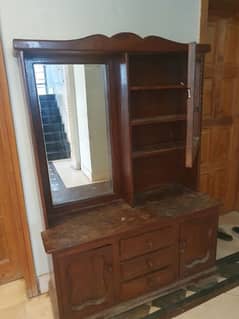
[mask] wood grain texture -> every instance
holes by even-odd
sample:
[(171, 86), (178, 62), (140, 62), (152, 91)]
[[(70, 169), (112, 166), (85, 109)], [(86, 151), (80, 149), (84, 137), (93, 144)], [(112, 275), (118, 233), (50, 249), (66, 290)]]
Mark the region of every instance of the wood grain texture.
[(167, 247), (170, 245), (167, 243), (165, 248), (159, 250), (155, 252), (152, 252), (142, 256), (121, 263), (121, 272), (122, 280), (125, 281), (141, 276), (148, 273), (165, 267), (172, 264), (176, 263), (175, 258), (177, 255), (178, 246), (174, 244), (172, 247)]
[(58, 258), (59, 270), (61, 278), (59, 284), (64, 293), (62, 300), (63, 313), (65, 318), (82, 318), (88, 316), (93, 313), (98, 312), (112, 305), (114, 297), (114, 284), (113, 275), (115, 271), (113, 264), (113, 250), (112, 246), (108, 245), (94, 250), (78, 254), (68, 255), (68, 258)]
[[(83, 215), (57, 226), (53, 229), (46, 231), (43, 237), (48, 248), (53, 255), (55, 275), (56, 289), (58, 296), (59, 319), (71, 319), (104, 317), (104, 314), (131, 308), (138, 302), (145, 303), (145, 298), (169, 287), (193, 275), (203, 275), (203, 271), (210, 271), (215, 263), (216, 249), (216, 239), (218, 219), (218, 203), (209, 199), (204, 195), (177, 188), (171, 191), (165, 189), (160, 193), (149, 193), (147, 202), (142, 201), (138, 208), (131, 208), (123, 203), (107, 206), (100, 211), (91, 211), (89, 216)], [(64, 242), (59, 242), (60, 235), (64, 237)], [(74, 243), (72, 247), (68, 243)]]
[[(181, 276), (189, 276), (195, 273), (199, 272), (207, 267), (213, 266), (215, 261), (217, 229), (218, 222), (216, 210), (214, 215), (209, 216), (205, 214), (202, 214), (196, 218), (193, 218), (183, 223), (181, 228), (180, 251), (180, 263), (181, 261), (180, 270)], [(202, 238), (199, 242), (198, 238)]]
[[(21, 40), (14, 40), (14, 47), (21, 57), (29, 100), (29, 109), (31, 115), (40, 186), (43, 196), (43, 203), (46, 225), (51, 225), (52, 221), (65, 214), (69, 214), (119, 198), (123, 198), (134, 206), (137, 193), (170, 183), (180, 183), (195, 189), (197, 182), (197, 162), (196, 159), (190, 169), (185, 169), (185, 159), (183, 154), (185, 141), (186, 120), (187, 82), (191, 89), (195, 87), (195, 96), (201, 97), (199, 78), (195, 76), (200, 70), (194, 68), (196, 61), (196, 56), (201, 56), (209, 49), (208, 45), (193, 45), (194, 53), (188, 64), (188, 52), (189, 44), (182, 44), (160, 38), (155, 36), (142, 38), (134, 34), (126, 33), (120, 33), (109, 38), (102, 35), (93, 35), (83, 39), (67, 41)], [(66, 203), (56, 205), (52, 202), (42, 128), (40, 118), (39, 105), (34, 80), (33, 63), (57, 63), (61, 64), (74, 63), (102, 63), (107, 65), (108, 73), (107, 80), (107, 87), (109, 107), (113, 174), (113, 190), (112, 194), (90, 198), (82, 198)], [(143, 126), (131, 126), (132, 121), (138, 113), (143, 121), (150, 113), (154, 116), (156, 112), (167, 116), (172, 115), (181, 120), (174, 121), (168, 120), (164, 123), (156, 122)], [(175, 166), (175, 156), (179, 155), (179, 160)], [(161, 144), (171, 144), (165, 147)], [(198, 102), (197, 109), (201, 108)], [(164, 169), (159, 169), (163, 165)], [(150, 166), (150, 171), (146, 168)], [(192, 122), (196, 122), (190, 118)]]
[(7, 83), (2, 47), (0, 47), (0, 102), (1, 106), (0, 127), (0, 147), (1, 157), (0, 174), (1, 185), (0, 189), (1, 205), (0, 214), (1, 218), (1, 232), (0, 239), (2, 252), (1, 257), (0, 273), (2, 278), (1, 282), (8, 280), (12, 280), (20, 276), (24, 277), (26, 283), (27, 293), (30, 298), (38, 294), (38, 289), (36, 279), (27, 220), (25, 209), (24, 198), (21, 180), (15, 136)]
[(212, 14), (220, 16), (226, 18), (230, 17), (235, 16), (238, 14), (239, 10), (239, 4), (237, 0), (219, 0), (221, 1), (213, 0), (209, 0), (209, 10)]
[[(148, 36), (144, 38), (132, 33), (120, 33), (109, 37), (102, 35), (95, 35), (86, 37), (82, 39), (66, 41), (60, 40), (56, 41), (42, 40), (25, 40), (15, 39), (13, 43), (15, 50), (23, 50), (31, 52), (32, 50), (39, 53), (42, 51), (56, 51), (60, 54), (61, 52), (65, 52), (66, 50), (87, 52), (91, 51), (98, 52), (130, 52), (145, 51), (154, 52), (159, 50), (163, 50), (167, 52), (172, 51), (187, 51), (187, 44), (181, 44), (155, 36)], [(202, 46), (201, 48), (202, 52), (206, 47)]]
[(201, 0), (201, 12), (200, 29), (200, 43), (205, 43), (207, 42), (207, 38), (208, 26), (207, 28), (208, 20), (208, 16), (209, 0)]
[[(204, 95), (203, 112), (203, 128), (201, 148), (201, 171), (200, 175), (201, 191), (205, 191), (212, 196), (216, 197), (224, 203), (223, 213), (237, 208), (236, 199), (237, 195), (239, 171), (239, 166), (235, 159), (237, 155), (238, 136), (236, 135), (238, 118), (238, 75), (239, 25), (238, 20), (234, 15), (237, 5), (236, 1), (209, 1), (208, 32), (207, 31), (208, 39), (212, 49), (210, 53), (206, 55)], [(229, 11), (234, 8), (229, 15)]]
[(129, 232), (134, 228), (146, 227), (146, 225), (155, 225), (155, 223), (163, 225), (169, 224), (177, 218), (181, 218), (193, 212), (199, 212), (207, 209), (213, 206), (217, 207), (219, 203), (202, 194), (180, 189), (165, 191), (161, 193), (151, 194), (152, 198), (147, 203), (134, 208), (124, 203), (116, 203), (88, 211), (78, 216), (65, 221), (61, 224), (46, 230), (42, 234), (44, 245), (47, 252), (52, 253), (79, 245), (88, 244), (95, 241), (100, 240), (121, 234)]

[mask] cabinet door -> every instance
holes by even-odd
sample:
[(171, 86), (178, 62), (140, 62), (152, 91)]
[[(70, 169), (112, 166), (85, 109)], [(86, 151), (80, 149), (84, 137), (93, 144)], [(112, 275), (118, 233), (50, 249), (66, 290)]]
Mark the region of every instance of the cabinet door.
[(187, 110), (187, 121), (186, 144), (186, 161), (185, 165), (190, 168), (193, 167), (193, 164), (197, 156), (199, 150), (200, 142), (201, 118), (202, 94), (202, 84), (203, 76), (202, 78), (203, 62), (203, 56), (196, 53), (196, 47), (197, 49), (196, 43), (192, 43), (189, 45), (188, 62), (188, 81), (187, 85), (188, 89)]
[(59, 273), (58, 281), (61, 287), (63, 318), (71, 319), (80, 318), (80, 319), (96, 312), (100, 311), (109, 306), (113, 303), (113, 260), (112, 246), (107, 246), (82, 253), (76, 253), (64, 256), (58, 261)]
[(218, 215), (216, 212), (211, 212), (189, 220), (184, 222), (181, 226), (180, 251), (180, 271), (181, 277), (188, 276), (206, 269), (210, 267), (215, 263), (216, 257), (216, 241), (217, 237)]

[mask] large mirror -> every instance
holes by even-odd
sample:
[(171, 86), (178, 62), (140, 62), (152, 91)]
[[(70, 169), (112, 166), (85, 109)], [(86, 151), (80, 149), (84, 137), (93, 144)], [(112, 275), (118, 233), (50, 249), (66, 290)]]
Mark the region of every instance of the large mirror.
[(110, 138), (107, 87), (107, 66), (103, 64), (34, 64), (34, 77), (40, 111), (43, 134), (45, 146), (45, 150), (48, 166), (48, 172), (52, 201), (53, 205), (66, 203), (112, 193), (112, 166), (111, 159)]

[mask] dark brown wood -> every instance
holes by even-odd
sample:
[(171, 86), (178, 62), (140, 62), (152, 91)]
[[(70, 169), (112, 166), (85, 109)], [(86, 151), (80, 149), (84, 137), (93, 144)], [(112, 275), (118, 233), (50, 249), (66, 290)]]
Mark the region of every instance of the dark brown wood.
[(61, 278), (60, 285), (60, 290), (65, 292), (62, 296), (63, 317), (68, 318), (82, 318), (112, 305), (114, 295), (113, 282), (113, 275), (115, 271), (113, 267), (113, 247), (109, 245), (93, 250), (77, 254), (76, 252), (71, 255), (69, 253), (67, 258), (63, 255), (56, 256), (59, 267), (59, 273)]
[[(140, 52), (145, 51), (152, 52), (165, 51), (163, 52), (187, 51), (187, 44), (181, 44), (155, 36), (149, 36), (144, 38), (132, 33), (120, 33), (110, 37), (103, 35), (95, 35), (86, 37), (82, 39), (66, 41), (60, 40), (56, 41), (46, 40), (28, 40), (14, 39), (14, 50), (22, 50), (30, 53), (35, 52), (39, 53), (48, 51), (49, 52), (56, 52), (59, 54), (71, 51), (74, 52), (98, 52), (105, 52), (103, 53), (112, 52)], [(199, 49), (203, 52), (208, 50), (208, 45), (201, 45)]]
[(149, 202), (140, 205), (134, 208), (125, 203), (116, 203), (87, 211), (83, 214), (67, 219), (54, 227), (48, 229), (42, 233), (43, 242), (47, 253), (52, 253), (74, 247), (80, 245), (84, 245), (103, 239), (121, 234), (132, 233), (132, 228), (145, 228), (147, 224), (153, 226), (150, 230), (154, 229), (157, 222), (162, 227), (170, 225), (172, 221), (175, 222), (175, 218), (179, 218), (186, 217), (194, 212), (200, 213), (202, 210), (206, 210), (213, 206), (217, 207), (219, 203), (211, 199), (206, 195), (196, 193), (180, 187), (174, 188), (170, 187), (159, 192), (151, 193), (147, 195)]
[(127, 52), (122, 58), (121, 63), (119, 67), (119, 71), (121, 86), (121, 127), (120, 131), (121, 135), (122, 163), (123, 182), (124, 188), (122, 193), (124, 197), (128, 203), (133, 204), (134, 202), (134, 195), (133, 174), (133, 166), (132, 160), (130, 155), (132, 152), (132, 145), (131, 140), (132, 130), (129, 124), (130, 122), (130, 111), (129, 107), (130, 105), (129, 82), (129, 58)]
[(217, 243), (216, 239), (217, 237), (218, 213), (216, 210), (214, 215), (212, 211), (202, 214), (196, 218), (193, 218), (183, 223), (181, 227), (180, 242), (180, 273), (182, 277), (188, 276), (201, 271), (203, 269), (208, 268), (214, 265), (216, 256), (215, 257)]
[[(168, 184), (180, 183), (185, 184), (184, 181), (187, 171), (185, 167), (185, 147), (181, 144), (173, 144), (169, 147), (165, 146), (165, 150), (156, 147), (153, 151), (151, 148), (149, 154), (146, 158), (147, 152), (145, 149), (143, 154), (135, 153), (136, 155), (134, 163), (134, 167), (135, 179), (134, 177), (135, 187), (136, 191), (140, 193), (146, 191), (157, 188), (163, 185)], [(162, 170), (158, 169), (160, 166), (165, 168)], [(137, 154), (142, 155), (137, 157)], [(175, 157), (177, 159), (175, 162)], [(191, 182), (191, 187), (193, 185)]]
[(135, 150), (132, 154), (133, 159), (149, 157), (157, 156), (161, 153), (179, 150), (184, 149), (185, 149), (185, 144), (181, 142), (175, 142), (173, 143), (165, 143), (157, 144), (152, 146), (142, 147), (138, 150)]
[(160, 192), (150, 193), (136, 209), (125, 204), (120, 203), (93, 210), (80, 216), (72, 218), (63, 223), (43, 232), (43, 239), (47, 252), (52, 253), (55, 267), (55, 277), (58, 296), (60, 319), (75, 319), (88, 317), (127, 300), (132, 300), (132, 305), (141, 296), (162, 289), (187, 277), (207, 271), (214, 265), (216, 256), (216, 234), (218, 218), (218, 203), (210, 199), (205, 195), (177, 187), (173, 189), (165, 189)]
[(126, 281), (143, 275), (150, 272), (166, 267), (175, 263), (176, 265), (175, 256), (177, 256), (178, 249), (177, 244), (173, 246), (161, 249), (158, 251), (141, 256), (128, 261), (121, 262), (121, 277), (123, 281)]
[(176, 290), (181, 288), (184, 289), (185, 285), (189, 285), (191, 283), (195, 283), (195, 281), (199, 280), (212, 275), (215, 274), (215, 267), (214, 267), (195, 275), (186, 278), (181, 280), (181, 279), (173, 283), (160, 288), (156, 290), (150, 292), (146, 294), (140, 295), (136, 298), (126, 301), (119, 303), (121, 304), (114, 305), (111, 309), (106, 309), (100, 313), (90, 316), (89, 319), (95, 319), (102, 318), (111, 319), (115, 316), (120, 314), (124, 315), (126, 311), (133, 309), (144, 304), (149, 303), (156, 299), (168, 294), (172, 293)]
[(213, 0), (209, 0), (209, 9), (210, 13), (218, 15), (224, 17), (230, 17), (238, 15), (239, 11), (239, 4), (237, 0), (219, 0), (221, 1)]
[(160, 116), (156, 117), (148, 118), (147, 117), (143, 119), (135, 119), (131, 121), (131, 125), (134, 126), (144, 125), (158, 123), (163, 123), (181, 121), (185, 121), (186, 119), (186, 115), (182, 114), (183, 115), (179, 115), (175, 114), (177, 115), (170, 115)]
[(193, 166), (194, 156), (194, 134), (193, 136), (194, 128), (194, 115), (195, 101), (194, 103), (195, 95), (194, 87), (195, 85), (196, 61), (196, 43), (193, 43), (189, 45), (188, 63), (188, 84), (187, 82), (188, 89), (187, 110), (187, 117), (186, 150), (186, 167), (192, 168), (191, 167)]
[(147, 90), (151, 91), (152, 90), (161, 90), (178, 89), (185, 89), (185, 85), (176, 84), (172, 85), (168, 85), (164, 84), (166, 85), (149, 85), (135, 86), (131, 86), (130, 89), (132, 91), (136, 91)]
[[(187, 124), (190, 129), (191, 147), (194, 134), (200, 131), (201, 85), (201, 72), (204, 54), (210, 48), (206, 45), (182, 44), (155, 37), (141, 38), (134, 34), (122, 33), (109, 38), (101, 35), (96, 35), (79, 40), (61, 41), (14, 40), (14, 48), (21, 54), (27, 85), (33, 126), (36, 142), (36, 152), (39, 164), (39, 176), (46, 212), (46, 219), (52, 226), (41, 234), (46, 252), (52, 254), (53, 263), (52, 296), (55, 301), (56, 315), (61, 319), (96, 318), (99, 314), (103, 319), (121, 309), (127, 309), (140, 302), (148, 300), (157, 292), (165, 291), (183, 281), (211, 270), (215, 262), (216, 242), (219, 203), (202, 194), (192, 191), (197, 186), (198, 168), (197, 154), (194, 162), (191, 156), (190, 168), (185, 167), (185, 156)], [(39, 120), (39, 108), (33, 80), (33, 63), (37, 61), (41, 63), (103, 63), (107, 65), (108, 92), (113, 172), (113, 194), (86, 199), (70, 204), (52, 205), (50, 194), (42, 131)], [(193, 96), (189, 109), (187, 111), (188, 88)]]
[[(101, 35), (91, 36), (83, 39), (67, 41), (21, 40), (14, 40), (14, 47), (21, 57), (27, 89), (32, 122), (39, 176), (40, 188), (42, 193), (46, 224), (50, 223), (59, 216), (72, 213), (122, 197), (131, 205), (135, 205), (135, 200), (138, 192), (170, 183), (181, 183), (193, 188), (197, 184), (196, 163), (189, 171), (184, 169), (183, 149), (185, 144), (187, 84), (194, 88), (194, 76), (191, 71), (191, 67), (195, 62), (195, 56), (188, 62), (189, 44), (181, 44), (156, 37), (148, 37), (143, 39), (134, 34), (122, 33), (109, 38)], [(97, 191), (89, 199), (91, 187), (86, 187), (86, 192), (77, 189), (69, 194), (58, 193), (57, 202), (52, 200), (49, 181), (45, 148), (38, 101), (34, 78), (33, 63), (57, 63), (61, 64), (74, 63), (102, 63), (107, 65), (107, 90), (109, 105), (111, 145), (113, 173), (113, 193), (99, 196)], [(195, 53), (208, 51), (208, 46), (203, 45), (194, 45)], [(179, 160), (175, 167), (173, 157), (179, 155)], [(142, 158), (148, 158), (147, 162), (135, 161)], [(163, 172), (158, 169), (162, 164), (165, 165)], [(147, 165), (151, 165), (150, 174), (146, 170)], [(64, 198), (70, 201), (63, 204)], [(84, 196), (76, 200), (84, 192)], [(187, 76), (192, 76), (189, 82)], [(177, 172), (174, 179), (173, 172)], [(142, 175), (138, 173), (142, 170)]]
[(120, 255), (123, 260), (128, 259), (148, 253), (156, 250), (165, 248), (170, 246), (176, 243), (177, 239), (177, 228), (170, 226), (166, 226), (166, 227), (156, 230), (144, 233), (143, 235), (122, 239), (120, 242)]
[(186, 115), (186, 104), (187, 94), (186, 90), (171, 89), (169, 94), (168, 90), (143, 91), (139, 91), (131, 92), (131, 116), (132, 120), (152, 118), (152, 117), (167, 116)]
[(159, 289), (159, 287), (163, 287), (170, 284), (176, 280), (178, 275), (178, 271), (176, 263), (171, 265), (167, 266), (160, 270), (151, 273), (145, 276), (134, 279), (121, 284), (121, 291), (120, 300), (124, 301), (125, 300), (131, 299), (144, 294), (153, 290)]

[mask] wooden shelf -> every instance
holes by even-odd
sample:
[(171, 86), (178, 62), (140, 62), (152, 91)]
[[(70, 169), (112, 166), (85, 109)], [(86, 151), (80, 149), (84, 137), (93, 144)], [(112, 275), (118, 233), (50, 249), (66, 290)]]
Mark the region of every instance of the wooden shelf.
[(131, 125), (133, 126), (137, 126), (150, 124), (165, 123), (181, 121), (185, 121), (186, 119), (186, 114), (172, 114), (174, 115), (169, 115), (154, 117), (144, 118), (134, 119), (131, 121)]
[(174, 143), (162, 143), (158, 145), (148, 146), (150, 147), (145, 147), (135, 151), (133, 151), (132, 156), (133, 159), (156, 156), (162, 153), (176, 150), (185, 149), (185, 142), (176, 142)]
[(178, 89), (187, 89), (187, 86), (180, 84), (175, 84), (173, 85), (151, 85), (135, 86), (131, 86), (130, 89), (132, 91), (136, 91), (153, 90), (161, 90)]

